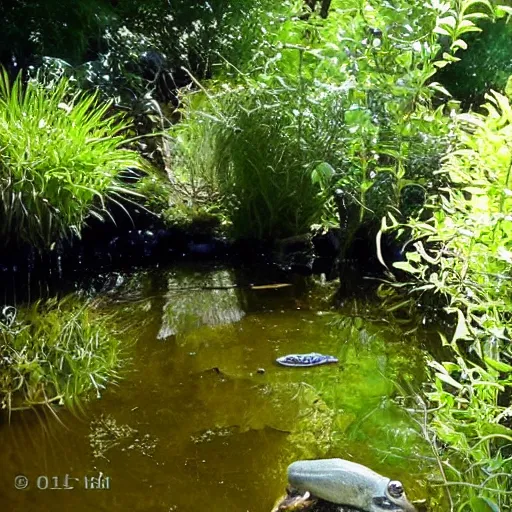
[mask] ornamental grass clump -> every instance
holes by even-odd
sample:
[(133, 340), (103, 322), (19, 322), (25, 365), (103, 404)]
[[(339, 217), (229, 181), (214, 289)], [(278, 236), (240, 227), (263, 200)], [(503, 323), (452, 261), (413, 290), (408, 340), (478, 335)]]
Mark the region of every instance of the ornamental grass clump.
[(28, 308), (20, 309), (5, 306), (0, 317), (0, 407), (10, 411), (29, 408), (40, 405), (63, 404), (72, 407), (80, 404), (80, 400), (90, 391), (94, 391), (99, 395), (108, 381), (115, 381), (120, 363), (120, 341), (111, 326), (113, 320), (108, 316), (102, 315), (88, 304), (79, 304), (67, 298), (60, 301), (37, 302)]
[(46, 86), (36, 82), (22, 83), (20, 76), (12, 83), (3, 69), (0, 73), (0, 243), (17, 245), (27, 243), (40, 250), (48, 249), (55, 243), (80, 232), (88, 216), (105, 217), (107, 200), (118, 201), (121, 196), (136, 193), (118, 179), (120, 172), (129, 168), (142, 168), (142, 163), (136, 152), (123, 147), (126, 141), (123, 135), (129, 124), (118, 115), (110, 115), (110, 103), (99, 103), (97, 94), (74, 92), (68, 80), (64, 79)]

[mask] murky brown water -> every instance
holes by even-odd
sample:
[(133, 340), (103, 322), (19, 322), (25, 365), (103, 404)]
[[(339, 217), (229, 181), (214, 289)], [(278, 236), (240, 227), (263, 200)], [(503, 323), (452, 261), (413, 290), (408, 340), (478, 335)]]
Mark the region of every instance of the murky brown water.
[[(101, 511), (190, 512), (269, 512), (286, 485), (286, 467), (293, 459), (336, 456), (361, 462), (386, 475), (403, 480), (413, 498), (425, 497), (424, 476), (430, 471), (429, 452), (411, 419), (390, 398), (396, 394), (393, 382), (421, 383), (424, 354), (397, 331), (359, 316), (342, 317), (329, 307), (303, 283), (277, 290), (253, 290), (246, 288), (218, 289), (240, 281), (231, 270), (184, 270), (158, 271), (118, 279), (118, 288), (107, 293), (109, 309), (117, 311), (133, 326), (127, 334), (127, 368), (118, 386), (110, 386), (100, 399), (85, 403), (83, 411), (74, 414), (61, 410), (55, 419), (50, 412), (14, 414), (9, 425), (4, 415), (0, 427), (0, 511), (69, 512)], [(276, 367), (274, 359), (283, 354), (314, 351), (338, 355), (341, 364), (307, 369)], [(136, 342), (128, 343), (135, 332)]]

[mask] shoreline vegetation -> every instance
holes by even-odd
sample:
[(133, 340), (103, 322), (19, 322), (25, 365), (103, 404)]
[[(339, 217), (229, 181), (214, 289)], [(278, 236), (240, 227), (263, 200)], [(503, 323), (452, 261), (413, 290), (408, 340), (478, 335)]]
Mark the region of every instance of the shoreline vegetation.
[[(81, 0), (69, 11), (61, 2), (29, 0), (18, 9), (0, 5), (0, 133), (0, 240), (5, 254), (57, 254), (88, 229), (112, 231), (114, 240), (128, 224), (135, 233), (142, 216), (148, 233), (153, 223), (163, 229), (212, 234), (220, 239), (254, 241), (310, 247), (301, 237), (328, 232), (341, 280), (364, 262), (370, 246), (384, 315), (419, 330), (427, 323), (443, 326), (439, 334), (446, 358), (438, 361), (432, 352), (426, 386), (403, 399), (419, 416), (420, 429), (434, 451), (443, 491), (453, 511), (483, 512), (512, 508), (512, 352), (510, 339), (512, 302), (512, 48), (510, 44), (512, 5), (488, 0), (409, 2), (266, 0), (220, 1), (198, 5), (182, 0), (171, 7), (163, 0), (125, 4), (103, 0)], [(9, 411), (46, 403), (79, 407), (79, 397), (117, 380), (121, 359), (119, 333), (111, 328), (112, 321), (87, 304), (49, 298), (29, 305), (5, 304), (0, 319), (0, 402)]]

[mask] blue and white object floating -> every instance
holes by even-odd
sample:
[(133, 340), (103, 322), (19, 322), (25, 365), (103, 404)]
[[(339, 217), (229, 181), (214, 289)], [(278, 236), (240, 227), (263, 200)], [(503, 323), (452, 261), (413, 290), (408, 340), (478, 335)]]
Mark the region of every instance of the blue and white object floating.
[(277, 363), (283, 366), (294, 367), (309, 367), (323, 365), (325, 364), (338, 363), (338, 359), (336, 357), (329, 355), (325, 355), (318, 353), (312, 352), (314, 353), (302, 354), (292, 354), (280, 357), (276, 359)]

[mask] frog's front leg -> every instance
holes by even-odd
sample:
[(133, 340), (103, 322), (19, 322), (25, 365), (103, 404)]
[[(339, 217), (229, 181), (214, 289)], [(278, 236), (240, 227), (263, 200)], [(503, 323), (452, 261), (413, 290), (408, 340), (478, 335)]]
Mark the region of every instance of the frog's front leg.
[(295, 490), (289, 489), (287, 495), (278, 501), (272, 512), (313, 512), (313, 508), (317, 501), (308, 491), (303, 494)]

